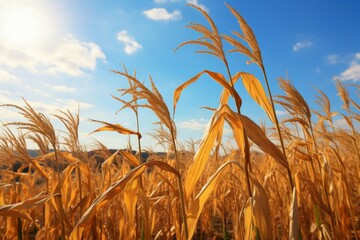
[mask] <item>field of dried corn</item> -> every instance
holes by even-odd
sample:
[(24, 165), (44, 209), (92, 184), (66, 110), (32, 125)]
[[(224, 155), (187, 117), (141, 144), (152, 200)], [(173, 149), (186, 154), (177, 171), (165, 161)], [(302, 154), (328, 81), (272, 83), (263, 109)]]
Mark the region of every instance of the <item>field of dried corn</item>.
[[(224, 66), (225, 74), (205, 69), (175, 89), (172, 113), (151, 78), (149, 87), (126, 70), (113, 72), (129, 82), (128, 89), (119, 89), (119, 96), (112, 96), (123, 105), (121, 109), (131, 109), (135, 114), (137, 129), (127, 129), (120, 124), (94, 120), (94, 124), (102, 125), (92, 133), (103, 131), (114, 131), (136, 139), (138, 152), (142, 152), (141, 133), (139, 114), (142, 108), (149, 108), (158, 116), (157, 130), (151, 133), (155, 140), (167, 149), (167, 154), (150, 153), (147, 158), (129, 149), (112, 151), (99, 142), (91, 152), (79, 144), (79, 114), (61, 110), (53, 116), (62, 122), (67, 130), (65, 139), (60, 139), (48, 116), (35, 111), (24, 99), (24, 106), (5, 104), (0, 106), (16, 110), (23, 117), (24, 121), (3, 123), (0, 138), (0, 239), (360, 239), (360, 170), (359, 135), (360, 105), (348, 93), (349, 87), (359, 91), (359, 85), (345, 86), (340, 80), (336, 80), (336, 87), (343, 104), (341, 112), (332, 112), (330, 99), (323, 91), (316, 89), (318, 111), (313, 110), (288, 79), (280, 79), (279, 84), (284, 94), (276, 96), (272, 95), (259, 47), (253, 31), (237, 11), (228, 5), (229, 10), (239, 23), (239, 32), (234, 31), (231, 35), (220, 34), (215, 24), (207, 13), (196, 6), (192, 6), (207, 19), (209, 27), (194, 23), (190, 24), (189, 28), (201, 34), (200, 38), (182, 43), (179, 48), (189, 44), (203, 47), (197, 52), (216, 56)], [(186, 143), (180, 143), (177, 139), (177, 129), (174, 121), (176, 107), (184, 90), (206, 74), (223, 88), (218, 108), (208, 108), (213, 114), (201, 141), (190, 140)], [(240, 84), (265, 112), (271, 122), (270, 126), (261, 126), (241, 112), (243, 101), (237, 90)], [(251, 73), (230, 69), (227, 57), (230, 53), (246, 55), (263, 73), (262, 81)], [(223, 143), (225, 125), (232, 129), (233, 147), (226, 147)], [(280, 106), (288, 112), (287, 118), (279, 120), (275, 112), (275, 106)], [(36, 155), (29, 154), (27, 142), (32, 140), (38, 147)], [(345, 119), (347, 126), (342, 128), (334, 123), (334, 118)], [(233, 47), (229, 53), (223, 49), (225, 43)]]

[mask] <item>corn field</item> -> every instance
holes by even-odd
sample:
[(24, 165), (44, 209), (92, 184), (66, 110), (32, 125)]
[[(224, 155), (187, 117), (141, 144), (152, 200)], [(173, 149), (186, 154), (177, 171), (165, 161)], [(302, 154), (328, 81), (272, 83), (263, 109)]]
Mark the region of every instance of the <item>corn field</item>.
[[(236, 10), (227, 5), (229, 10), (239, 24), (239, 29), (230, 35), (220, 33), (211, 17), (199, 7), (191, 5), (195, 10), (201, 13), (208, 22), (208, 26), (192, 23), (186, 27), (200, 34), (199, 38), (181, 43), (175, 51), (192, 44), (200, 48), (196, 52), (217, 57), (224, 68), (224, 74), (206, 69), (196, 74), (175, 89), (171, 108), (167, 105), (150, 76), (148, 85), (126, 70), (112, 72), (130, 84), (127, 89), (119, 89), (113, 103), (121, 105), (120, 114), (123, 109), (131, 109), (136, 119), (136, 129), (129, 129), (118, 123), (110, 123), (100, 120), (91, 120), (94, 124), (93, 137), (99, 132), (112, 131), (137, 140), (137, 152), (127, 149), (110, 150), (100, 142), (90, 151), (79, 143), (79, 113), (60, 111), (52, 117), (61, 121), (66, 129), (65, 139), (60, 139), (49, 117), (37, 111), (24, 99), (24, 105), (2, 104), (1, 106), (18, 112), (24, 121), (3, 123), (0, 138), (0, 239), (360, 239), (360, 169), (359, 136), (360, 107), (356, 100), (350, 97), (349, 88), (359, 90), (359, 84), (345, 85), (339, 79), (335, 82), (339, 97), (343, 103), (342, 112), (332, 112), (329, 96), (315, 88), (317, 111), (312, 109), (288, 78), (277, 81), (282, 90), (282, 95), (272, 95), (259, 45), (251, 28)], [(177, 140), (176, 107), (182, 103), (181, 95), (193, 83), (205, 76), (217, 82), (222, 89), (217, 108), (206, 108), (213, 113), (201, 140), (181, 143)], [(158, 117), (157, 128), (152, 134), (155, 140), (167, 149), (166, 154), (151, 153), (145, 158), (142, 153), (142, 133), (139, 118), (142, 108), (150, 109)], [(269, 126), (262, 125), (242, 113), (242, 106), (247, 104), (239, 93), (237, 88), (244, 88), (251, 97), (265, 112), (270, 122)], [(249, 63), (257, 65), (263, 74), (261, 78), (238, 69), (230, 69), (228, 54), (247, 56)], [(233, 145), (227, 148), (224, 143), (224, 129), (227, 125), (231, 130)], [(287, 110), (287, 118), (278, 119), (274, 106)], [(27, 141), (33, 141), (38, 147), (35, 155), (29, 154)], [(334, 117), (344, 119), (348, 127), (342, 129), (334, 123)], [(224, 50), (225, 43), (233, 48), (229, 52)]]

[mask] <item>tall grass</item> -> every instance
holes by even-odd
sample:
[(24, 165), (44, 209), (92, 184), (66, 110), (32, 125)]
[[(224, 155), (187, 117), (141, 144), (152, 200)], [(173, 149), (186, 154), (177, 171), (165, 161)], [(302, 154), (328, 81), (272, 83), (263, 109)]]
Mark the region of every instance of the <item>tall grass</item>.
[[(358, 239), (360, 234), (360, 176), (359, 133), (357, 128), (359, 119), (359, 104), (347, 94), (350, 87), (337, 80), (336, 85), (345, 112), (332, 112), (330, 98), (317, 88), (317, 111), (313, 109), (289, 80), (280, 79), (279, 83), (284, 93), (273, 97), (271, 91), (259, 45), (251, 28), (236, 10), (227, 5), (230, 12), (239, 23), (240, 32), (235, 31), (230, 35), (221, 34), (208, 13), (192, 5), (207, 20), (209, 27), (195, 23), (187, 26), (200, 34), (200, 38), (181, 43), (176, 50), (190, 44), (202, 47), (197, 52), (217, 57), (224, 68), (225, 75), (205, 68), (176, 88), (171, 112), (151, 77), (149, 87), (134, 74), (130, 75), (126, 69), (113, 72), (129, 82), (128, 88), (118, 90), (119, 95), (113, 97), (121, 104), (119, 113), (126, 108), (133, 110), (137, 129), (129, 129), (118, 123), (93, 120), (94, 124), (102, 124), (92, 132), (113, 131), (136, 139), (138, 152), (127, 149), (111, 150), (98, 141), (91, 152), (79, 144), (79, 114), (61, 110), (53, 116), (63, 123), (66, 130), (64, 139), (60, 141), (49, 117), (37, 112), (24, 99), (24, 106), (5, 104), (0, 107), (16, 108), (25, 121), (7, 123), (3, 125), (0, 137), (0, 227), (0, 239), (212, 239), (216, 238), (231, 239)], [(201, 140), (190, 140), (185, 143), (178, 142), (175, 110), (180, 106), (182, 92), (196, 81), (200, 81), (204, 74), (219, 84), (223, 91), (219, 97), (219, 106), (215, 109)], [(165, 150), (166, 154), (151, 153), (146, 161), (142, 157), (142, 131), (138, 121), (142, 116), (142, 108), (150, 109), (158, 118), (157, 129), (151, 134)], [(244, 87), (250, 96), (265, 112), (273, 125), (268, 127), (259, 125), (252, 119), (242, 113), (242, 106), (247, 104), (237, 90)], [(257, 78), (254, 74), (231, 68), (227, 54), (240, 53), (250, 58), (248, 62), (257, 64), (263, 74), (263, 81)], [(231, 128), (233, 145), (226, 145), (224, 133), (225, 123)], [(33, 141), (38, 147), (38, 156), (31, 156), (28, 152), (27, 141)], [(285, 109), (288, 113), (286, 118), (280, 119), (275, 113), (275, 103)], [(337, 115), (341, 116), (348, 126), (344, 128), (334, 123)], [(234, 47), (229, 52), (225, 50), (228, 46)], [(228, 102), (234, 100), (234, 106)]]

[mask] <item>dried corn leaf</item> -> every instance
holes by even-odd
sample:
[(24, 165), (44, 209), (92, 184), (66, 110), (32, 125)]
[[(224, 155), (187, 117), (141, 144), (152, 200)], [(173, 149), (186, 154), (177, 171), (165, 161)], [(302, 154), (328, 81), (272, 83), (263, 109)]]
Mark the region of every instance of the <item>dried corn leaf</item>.
[[(65, 229), (63, 229), (65, 233), (66, 236), (69, 236), (70, 233), (73, 228), (72, 224), (71, 224), (69, 219), (67, 215), (63, 206), (62, 197), (62, 195), (57, 195), (52, 198), (51, 201), (53, 205), (53, 206), (56, 210), (61, 216), (61, 218), (64, 224)], [(55, 192), (60, 192), (60, 191), (57, 186), (57, 189), (56, 187)]]
[(114, 153), (104, 161), (101, 165), (102, 172), (103, 178), (103, 183), (106, 186), (111, 183), (110, 174), (110, 167), (114, 159), (117, 155), (120, 150), (118, 150)]
[(112, 131), (117, 132), (121, 134), (130, 135), (137, 135), (139, 139), (140, 137), (141, 139), (141, 135), (139, 132), (133, 131), (122, 126), (123, 125), (117, 124), (113, 124), (102, 121), (101, 121), (90, 119), (90, 121), (104, 124), (104, 126), (99, 128), (89, 134), (91, 134), (96, 132), (105, 131)]
[(313, 200), (314, 200), (316, 204), (314, 205), (318, 204), (322, 209), (323, 210), (329, 215), (331, 215), (331, 212), (327, 206), (324, 202), (322, 198), (321, 194), (318, 189), (316, 185), (311, 181), (308, 179), (304, 177), (301, 177), (302, 181), (304, 185), (305, 188), (306, 186), (309, 191)]
[(242, 124), (239, 118), (238, 119), (238, 114), (232, 111), (228, 105), (222, 105), (220, 113), (220, 117), (223, 117), (231, 127), (235, 138), (235, 140), (240, 150), (243, 155), (241, 156), (245, 156), (249, 153), (247, 153), (248, 149), (246, 149), (245, 144), (246, 146), (246, 141), (244, 133), (244, 129)]
[(201, 175), (203, 171), (218, 134), (218, 131), (222, 128), (224, 123), (224, 118), (219, 118), (215, 119), (214, 115), (213, 118), (204, 135), (200, 144), (199, 149), (194, 156), (194, 160), (187, 172), (187, 176), (184, 184), (186, 200), (189, 200), (190, 195), (191, 196), (197, 182)]
[(154, 218), (155, 216), (153, 209), (153, 205), (151, 203), (149, 199), (144, 192), (140, 189), (139, 194), (142, 203), (144, 218), (144, 222), (143, 224), (144, 230), (142, 239), (147, 240), (153, 239), (152, 238), (152, 232), (154, 228), (155, 220)]
[(80, 160), (72, 155), (71, 153), (62, 151), (58, 151), (57, 154), (63, 158), (71, 163), (75, 163), (80, 162)]
[[(187, 216), (187, 221), (189, 229), (189, 236), (188, 234), (189, 239), (191, 239), (196, 229), (198, 219), (202, 211), (203, 207), (205, 203), (208, 199), (213, 191), (217, 188), (225, 174), (226, 174), (232, 164), (234, 164), (238, 165), (239, 163), (230, 161), (232, 162), (227, 162), (220, 166), (214, 174), (212, 175), (191, 204), (188, 211)], [(182, 238), (183, 240), (185, 234), (183, 230), (182, 234)]]
[(119, 151), (120, 154), (127, 160), (131, 163), (131, 165), (135, 166), (135, 167), (140, 165), (139, 159), (134, 156), (134, 155), (127, 151)]
[(179, 176), (179, 173), (172, 167), (166, 163), (159, 161), (151, 161), (138, 166), (129, 172), (129, 173), (119, 180), (113, 183), (106, 191), (101, 194), (95, 199), (91, 205), (83, 215), (71, 233), (70, 239), (75, 239), (79, 236), (81, 237), (85, 228), (87, 223), (91, 220), (96, 213), (98, 211), (109, 201), (112, 199), (122, 191), (123, 191), (126, 185), (134, 180), (141, 175), (144, 171), (146, 167), (151, 167), (156, 166), (162, 169), (175, 174)]
[(289, 215), (290, 219), (289, 227), (290, 225), (289, 234), (289, 240), (297, 240), (299, 236), (300, 224), (299, 215), (299, 211), (297, 202), (297, 192), (295, 187), (293, 190), (292, 198)]
[(272, 222), (271, 221), (271, 213), (267, 195), (265, 190), (255, 177), (251, 176), (251, 180), (255, 187), (254, 190), (253, 203), (254, 223), (258, 230), (262, 239), (273, 239), (272, 232), (272, 225), (268, 223)]
[(11, 210), (3, 211), (1, 212), (0, 215), (4, 217), (18, 218), (22, 218), (34, 223), (35, 223), (35, 222), (29, 214), (25, 212), (21, 212), (16, 210), (9, 209)]
[(129, 217), (128, 220), (128, 224), (133, 225), (135, 222), (135, 213), (138, 196), (138, 191), (139, 187), (138, 180), (134, 180), (133, 182), (129, 183), (124, 191), (123, 198), (124, 203), (126, 208), (127, 213)]
[(182, 92), (186, 87), (193, 83), (200, 78), (203, 74), (207, 74), (213, 79), (221, 85), (234, 97), (236, 104), (236, 106), (240, 107), (241, 105), (241, 99), (237, 92), (236, 91), (226, 80), (222, 74), (206, 70), (203, 70), (195, 76), (178, 87), (174, 92), (174, 114), (175, 112), (176, 106)]
[(49, 200), (56, 196), (58, 196), (58, 194), (50, 194), (46, 195), (39, 195), (34, 197), (18, 203), (0, 206), (0, 215), (2, 215), (11, 210), (28, 209), (48, 201)]
[[(258, 79), (253, 75), (249, 73), (243, 72), (239, 72), (237, 75), (242, 78), (242, 80), (243, 84), (250, 95), (264, 110), (272, 122), (275, 123), (275, 115), (272, 107), (262, 86), (262, 85)], [(236, 78), (236, 75), (233, 77)]]
[(288, 162), (283, 154), (277, 147), (277, 146), (268, 139), (262, 129), (255, 123), (249, 118), (243, 115), (239, 115), (239, 117), (246, 131), (247, 136), (262, 150), (278, 161), (280, 164), (287, 168), (289, 168)]
[(247, 240), (253, 240), (253, 219), (253, 211), (252, 204), (251, 204), (253, 200), (251, 196), (248, 200), (243, 212), (244, 216), (244, 224), (245, 234), (244, 239)]
[(132, 181), (142, 174), (146, 167), (145, 165), (141, 165), (131, 171), (125, 176), (121, 179), (117, 181), (95, 199), (91, 205), (83, 215), (71, 233), (69, 239), (78, 239), (78, 235), (81, 237), (85, 228), (87, 223), (91, 220), (96, 213), (98, 211), (110, 200), (120, 193), (123, 190), (127, 183)]

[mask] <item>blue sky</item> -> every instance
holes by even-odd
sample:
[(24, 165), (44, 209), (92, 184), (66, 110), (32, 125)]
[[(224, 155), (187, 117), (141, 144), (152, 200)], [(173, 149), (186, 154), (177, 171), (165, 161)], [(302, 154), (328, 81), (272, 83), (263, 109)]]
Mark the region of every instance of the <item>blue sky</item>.
[[(174, 49), (183, 41), (198, 38), (198, 34), (184, 27), (191, 22), (206, 23), (200, 13), (185, 4), (192, 3), (205, 9), (215, 21), (221, 33), (230, 34), (233, 29), (239, 31), (239, 26), (222, 1), (188, 0), (107, 1), (85, 0), (42, 1), (38, 0), (1, 0), (0, 8), (0, 104), (9, 103), (23, 105), (22, 96), (36, 109), (49, 115), (59, 109), (68, 109), (74, 112), (80, 104), (81, 123), (80, 127), (81, 143), (91, 145), (96, 138), (112, 148), (121, 148), (127, 145), (126, 139), (114, 133), (99, 133), (87, 135), (100, 126), (87, 120), (89, 118), (120, 124), (135, 130), (135, 117), (129, 110), (114, 114), (122, 106), (111, 95), (119, 96), (116, 90), (127, 86), (127, 81), (111, 72), (111, 70), (122, 70), (123, 63), (131, 73), (136, 68), (138, 78), (148, 82), (149, 73), (171, 109), (174, 88), (204, 69), (225, 73), (225, 68), (219, 60), (207, 55), (200, 55), (193, 53), (199, 47), (187, 46), (174, 53)], [(335, 90), (334, 77), (339, 77), (345, 84), (360, 81), (360, 34), (358, 30), (360, 2), (355, 0), (351, 1), (296, 1), (274, 0), (243, 1), (234, 0), (226, 2), (239, 11), (253, 29), (260, 46), (273, 94), (282, 94), (277, 85), (277, 79), (287, 75), (309, 104), (315, 108), (315, 86), (325, 92), (332, 102), (333, 110), (341, 111), (341, 104)], [(180, 135), (178, 139), (200, 138), (211, 115), (210, 111), (198, 109), (203, 106), (217, 107), (221, 88), (205, 77), (185, 90), (179, 101), (175, 118)], [(237, 88), (243, 100), (242, 112), (257, 121), (266, 120), (266, 115), (248, 96), (239, 84)], [(144, 136), (144, 146), (157, 149), (154, 143), (146, 134), (152, 131), (156, 117), (148, 110), (140, 110), (141, 131)], [(246, 65), (245, 58), (237, 54), (229, 54), (231, 72), (246, 71), (253, 73), (263, 82), (262, 76), (255, 65)], [(0, 117), (3, 122), (18, 120), (20, 115), (10, 109), (0, 108)], [(60, 123), (53, 119), (56, 129), (63, 129)], [(355, 91), (351, 90), (352, 97), (357, 98)]]

